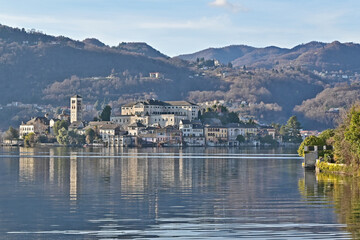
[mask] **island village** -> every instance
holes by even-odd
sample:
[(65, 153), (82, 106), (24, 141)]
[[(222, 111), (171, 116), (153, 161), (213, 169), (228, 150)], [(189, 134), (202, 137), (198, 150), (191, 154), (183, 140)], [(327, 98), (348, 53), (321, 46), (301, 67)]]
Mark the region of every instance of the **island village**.
[[(92, 121), (84, 121), (83, 117), (84, 105), (83, 98), (78, 95), (70, 97), (70, 111), (63, 111), (51, 118), (47, 115), (35, 117), (21, 124), (18, 129), (9, 128), (7, 133), (8, 137), (4, 137), (3, 145), (21, 145), (30, 146), (39, 145), (94, 146), (103, 147), (120, 147), (191, 146), (195, 147), (208, 146), (234, 147), (242, 145), (270, 145), (283, 143), (282, 138), (274, 127), (260, 124), (250, 119), (246, 122), (239, 120), (239, 116), (234, 112), (229, 113), (227, 109), (220, 105), (213, 105), (211, 109), (186, 101), (162, 101), (154, 99), (132, 102), (121, 106), (121, 114), (111, 114), (111, 106), (106, 106), (100, 116)], [(201, 118), (201, 114), (211, 111), (217, 114), (215, 116), (233, 115), (224, 122), (218, 118)], [(302, 135), (308, 134), (303, 130)]]

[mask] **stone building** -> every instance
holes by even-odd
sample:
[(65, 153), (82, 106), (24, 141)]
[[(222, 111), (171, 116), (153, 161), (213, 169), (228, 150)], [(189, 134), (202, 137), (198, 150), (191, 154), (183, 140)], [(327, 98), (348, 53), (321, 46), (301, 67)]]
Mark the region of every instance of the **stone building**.
[(82, 97), (78, 95), (74, 95), (70, 100), (70, 121), (71, 123), (76, 122), (81, 122), (82, 120)]

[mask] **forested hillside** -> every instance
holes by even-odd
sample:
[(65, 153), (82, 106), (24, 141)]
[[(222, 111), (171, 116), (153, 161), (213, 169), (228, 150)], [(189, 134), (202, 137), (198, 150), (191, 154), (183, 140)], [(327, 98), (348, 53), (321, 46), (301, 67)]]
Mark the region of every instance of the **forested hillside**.
[[(290, 49), (270, 47), (260, 49), (246, 46), (233, 46), (220, 49), (205, 50), (199, 53), (178, 58), (170, 58), (145, 43), (120, 43), (116, 46), (107, 46), (98, 39), (88, 38), (83, 41), (76, 41), (62, 36), (54, 37), (32, 30), (18, 29), (0, 25), (0, 105), (5, 105), (15, 101), (25, 103), (58, 106), (66, 106), (70, 96), (76, 93), (82, 95), (86, 103), (93, 104), (98, 101), (110, 103), (116, 111), (121, 104), (129, 101), (147, 98), (157, 98), (161, 100), (187, 100), (198, 102), (217, 100), (225, 100), (237, 111), (257, 118), (264, 122), (285, 122), (292, 114), (299, 114), (306, 127), (326, 127), (334, 123), (326, 114), (326, 109), (339, 107), (345, 108), (356, 99), (353, 89), (360, 76), (355, 70), (360, 68), (360, 45), (350, 43), (344, 44), (336, 42), (329, 44), (313, 42)], [(5, 126), (9, 117), (15, 125), (35, 111), (25, 110), (14, 108), (0, 110), (0, 118)], [(341, 88), (342, 94), (332, 95), (339, 83), (352, 84)], [(160, 77), (150, 77), (151, 71), (160, 73)], [(219, 60), (225, 64), (217, 64), (212, 58)], [(336, 102), (337, 96), (342, 99)]]

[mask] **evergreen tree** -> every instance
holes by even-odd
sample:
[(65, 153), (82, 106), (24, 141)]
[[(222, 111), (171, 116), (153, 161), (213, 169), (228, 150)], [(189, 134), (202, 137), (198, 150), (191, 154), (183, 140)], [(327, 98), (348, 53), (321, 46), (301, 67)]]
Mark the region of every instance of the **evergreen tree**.
[(98, 117), (103, 121), (110, 121), (111, 111), (112, 110), (110, 106), (108, 105), (106, 105), (103, 110), (100, 116)]
[(280, 127), (279, 134), (283, 137), (283, 141), (286, 142), (296, 143), (300, 143), (302, 142), (302, 138), (300, 133), (301, 125), (296, 116), (293, 116), (289, 118), (286, 125), (283, 125)]

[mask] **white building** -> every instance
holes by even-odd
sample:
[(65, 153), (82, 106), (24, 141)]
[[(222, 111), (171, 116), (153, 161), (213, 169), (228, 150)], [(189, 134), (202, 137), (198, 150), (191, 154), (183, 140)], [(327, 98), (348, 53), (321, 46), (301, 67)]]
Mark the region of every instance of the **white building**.
[(204, 129), (200, 121), (181, 120), (179, 126), (179, 130), (182, 132), (183, 140), (187, 145), (192, 146), (205, 146), (205, 142)]
[(147, 101), (142, 101), (130, 103), (122, 106), (121, 111), (121, 115), (117, 116), (112, 116), (110, 120), (115, 123), (121, 124), (123, 128), (127, 128), (131, 124), (139, 122), (147, 126), (158, 126), (162, 127), (171, 126), (178, 126), (181, 120), (192, 120), (198, 118), (199, 107), (195, 104), (189, 102), (183, 101), (170, 101), (166, 102), (155, 100), (145, 100)]
[(19, 137), (22, 138), (30, 133), (33, 133), (39, 135), (43, 135), (48, 133), (49, 131), (49, 120), (45, 117), (37, 117), (32, 119), (26, 123), (22, 123), (19, 128)]
[(138, 136), (141, 131), (147, 127), (140, 122), (136, 122), (131, 124), (128, 127), (128, 134), (132, 136)]
[(250, 134), (251, 135), (255, 135), (258, 133), (258, 129), (257, 125), (253, 124), (246, 124), (235, 123), (231, 123), (226, 125), (227, 129), (228, 127), (228, 138), (229, 142), (233, 142), (236, 141), (237, 136), (240, 135), (245, 136)]
[(186, 117), (187, 120), (197, 119), (198, 117), (199, 106), (193, 103), (185, 101), (167, 101), (151, 100), (142, 101), (134, 102), (127, 104), (121, 107), (121, 114), (124, 115), (143, 116), (150, 115), (148, 116), (157, 115), (172, 115)]
[(101, 137), (104, 142), (108, 142), (109, 140), (109, 138), (111, 138), (115, 136), (120, 135), (121, 129), (119, 125), (115, 124), (106, 124), (99, 127), (99, 133)]

